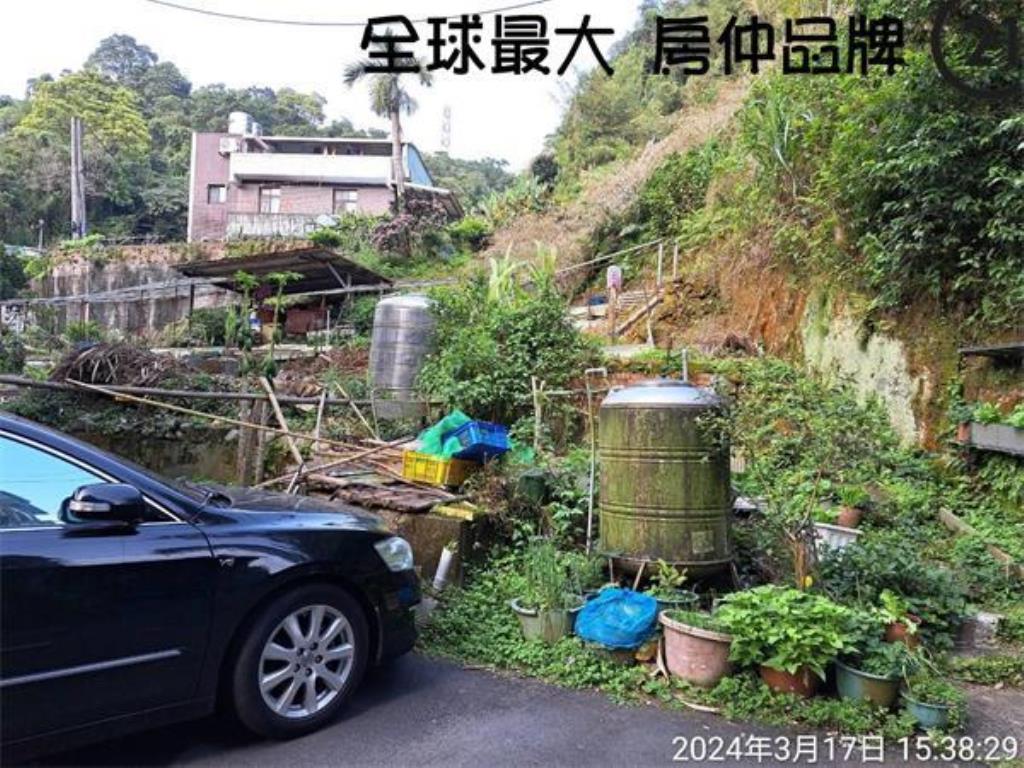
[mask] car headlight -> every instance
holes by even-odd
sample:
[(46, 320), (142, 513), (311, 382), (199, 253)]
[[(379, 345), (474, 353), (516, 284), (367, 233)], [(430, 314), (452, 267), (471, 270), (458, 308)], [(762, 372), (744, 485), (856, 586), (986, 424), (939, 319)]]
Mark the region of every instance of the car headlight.
[(410, 545), (405, 539), (395, 536), (377, 542), (373, 545), (382, 559), (391, 571), (396, 572), (412, 569), (414, 562), (413, 552)]

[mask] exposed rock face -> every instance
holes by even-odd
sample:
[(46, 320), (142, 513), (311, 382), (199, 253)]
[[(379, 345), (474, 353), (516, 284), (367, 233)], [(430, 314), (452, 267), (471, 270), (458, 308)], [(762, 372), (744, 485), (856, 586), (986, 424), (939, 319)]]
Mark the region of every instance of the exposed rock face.
[(802, 327), (803, 355), (806, 366), (832, 382), (846, 381), (853, 387), (862, 401), (876, 397), (883, 403), (893, 427), (907, 444), (923, 439), (914, 405), (931, 387), (927, 372), (913, 375), (905, 346), (902, 341), (878, 332), (866, 335), (857, 321), (842, 313), (822, 317), (823, 308), (809, 301)]

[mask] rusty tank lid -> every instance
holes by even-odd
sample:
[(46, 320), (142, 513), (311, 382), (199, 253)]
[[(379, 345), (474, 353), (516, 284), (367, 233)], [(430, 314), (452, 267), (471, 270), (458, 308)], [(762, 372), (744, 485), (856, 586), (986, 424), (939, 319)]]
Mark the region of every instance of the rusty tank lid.
[(712, 390), (696, 386), (690, 383), (674, 379), (660, 378), (613, 390), (602, 402), (601, 408), (638, 407), (700, 408), (714, 408), (722, 405), (722, 399)]

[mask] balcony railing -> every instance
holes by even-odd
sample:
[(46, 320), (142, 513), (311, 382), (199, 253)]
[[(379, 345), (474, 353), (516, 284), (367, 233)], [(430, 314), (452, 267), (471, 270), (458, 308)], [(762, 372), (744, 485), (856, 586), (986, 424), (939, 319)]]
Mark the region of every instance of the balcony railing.
[(227, 218), (227, 239), (236, 239), (242, 237), (305, 237), (319, 227), (316, 219), (327, 214), (323, 213), (271, 213), (229, 212)]

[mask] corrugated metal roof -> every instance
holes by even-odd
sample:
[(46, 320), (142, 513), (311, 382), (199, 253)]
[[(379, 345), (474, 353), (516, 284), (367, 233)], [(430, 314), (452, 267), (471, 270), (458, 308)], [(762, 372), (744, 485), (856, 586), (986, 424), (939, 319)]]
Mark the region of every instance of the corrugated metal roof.
[(236, 272), (243, 271), (258, 277), (263, 277), (272, 272), (295, 272), (301, 274), (302, 278), (286, 285), (284, 291), (286, 295), (348, 287), (346, 282), (353, 286), (360, 285), (391, 285), (389, 279), (329, 249), (317, 247), (310, 247), (285, 251), (271, 252), (249, 256), (178, 264), (175, 268), (186, 276), (210, 279), (227, 288), (238, 291), (233, 278)]

